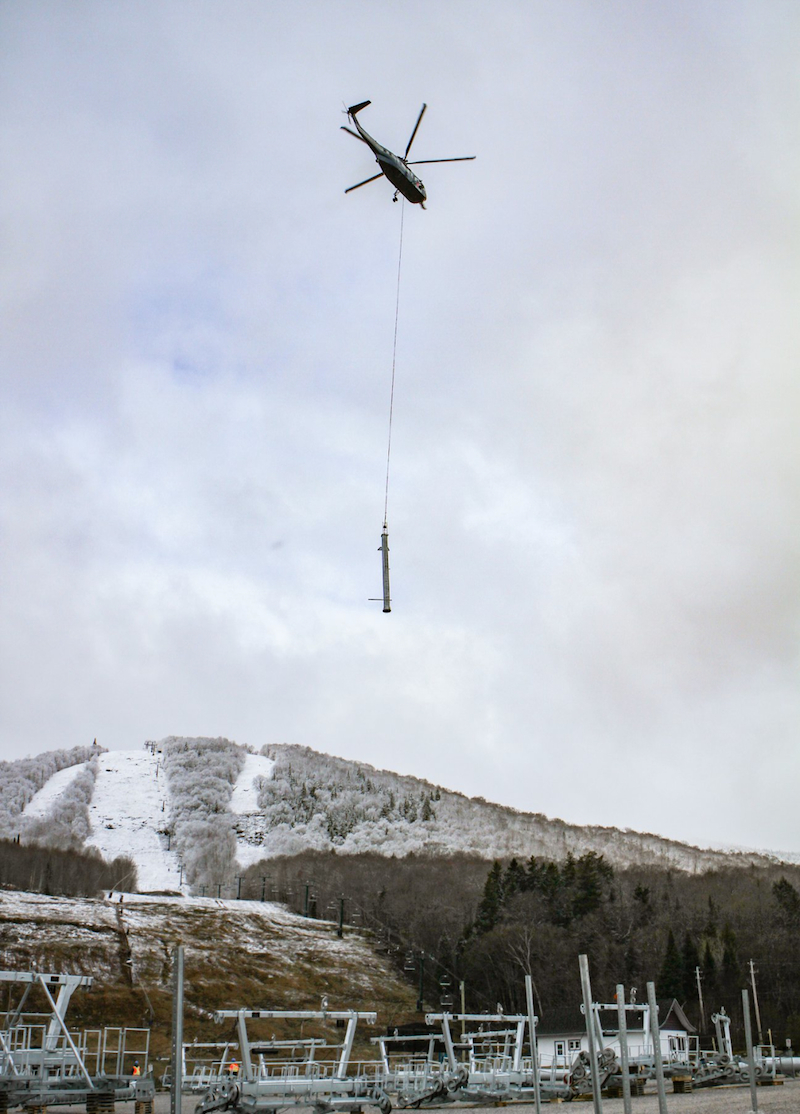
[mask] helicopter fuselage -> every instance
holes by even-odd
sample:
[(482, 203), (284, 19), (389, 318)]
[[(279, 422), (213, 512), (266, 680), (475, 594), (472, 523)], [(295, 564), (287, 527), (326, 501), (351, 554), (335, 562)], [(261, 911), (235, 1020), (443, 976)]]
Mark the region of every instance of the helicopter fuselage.
[(380, 144), (367, 133), (360, 124), (355, 115), (351, 114), (350, 119), (365, 143), (370, 147), (381, 170), (390, 183), (411, 203), (424, 205), (427, 196), (424, 184), (400, 156), (395, 154)]

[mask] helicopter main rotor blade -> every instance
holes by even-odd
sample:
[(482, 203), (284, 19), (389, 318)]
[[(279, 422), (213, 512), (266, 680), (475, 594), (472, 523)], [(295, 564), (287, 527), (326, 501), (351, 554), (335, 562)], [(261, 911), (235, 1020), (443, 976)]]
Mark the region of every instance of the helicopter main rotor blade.
[(383, 172), (380, 173), (358, 183), (351, 187), (348, 188), (343, 192), (348, 193), (383, 176)]
[(421, 110), (407, 145), (403, 158), (406, 159), (419, 127), (423, 116), (427, 107), (426, 103), (423, 103)]
[(474, 160), (477, 156), (465, 156), (461, 157), (457, 157), (437, 159), (421, 160), (412, 161), (407, 164), (408, 166), (435, 163), (459, 161), (469, 161)]
[(360, 141), (366, 143), (362, 136), (348, 127), (342, 125), (339, 129), (345, 131), (352, 136), (356, 138)]

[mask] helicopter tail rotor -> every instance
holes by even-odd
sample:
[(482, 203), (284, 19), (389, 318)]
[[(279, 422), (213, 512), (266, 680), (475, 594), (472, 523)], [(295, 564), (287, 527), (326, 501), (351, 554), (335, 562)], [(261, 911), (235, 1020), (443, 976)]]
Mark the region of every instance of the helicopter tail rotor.
[(347, 114), (350, 116), (354, 116), (360, 111), (371, 104), (371, 100), (367, 100), (356, 105), (352, 106), (347, 109)]

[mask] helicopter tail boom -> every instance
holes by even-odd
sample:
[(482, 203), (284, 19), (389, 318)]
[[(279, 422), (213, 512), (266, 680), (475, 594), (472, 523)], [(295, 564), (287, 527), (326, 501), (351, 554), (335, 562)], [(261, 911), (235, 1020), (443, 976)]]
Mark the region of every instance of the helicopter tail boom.
[(354, 116), (360, 111), (371, 104), (371, 100), (367, 100), (356, 105), (352, 106), (347, 109), (348, 116)]

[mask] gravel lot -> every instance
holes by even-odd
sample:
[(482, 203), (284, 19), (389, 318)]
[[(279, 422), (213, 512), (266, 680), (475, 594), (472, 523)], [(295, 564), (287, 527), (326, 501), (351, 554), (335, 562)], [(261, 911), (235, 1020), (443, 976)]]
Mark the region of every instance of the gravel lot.
[[(696, 1090), (689, 1094), (672, 1094), (668, 1083), (666, 1101), (668, 1114), (751, 1114), (750, 1087), (719, 1087)], [(783, 1086), (757, 1088), (758, 1110), (762, 1114), (800, 1114), (800, 1080), (787, 1080)], [(653, 1092), (631, 1099), (632, 1114), (659, 1114), (658, 1095)], [(560, 1105), (564, 1111), (569, 1110), (573, 1114), (593, 1114), (593, 1105), (591, 1101)], [(624, 1114), (623, 1099), (605, 1099), (603, 1101), (603, 1114)], [(548, 1110), (557, 1108), (546, 1102), (541, 1109)], [(529, 1111), (532, 1105), (525, 1104)]]
[[(667, 1114), (751, 1114), (750, 1091), (748, 1087), (735, 1086), (704, 1089), (681, 1095), (667, 1093)], [(784, 1085), (773, 1087), (759, 1087), (757, 1093), (759, 1114), (800, 1114), (800, 1079), (786, 1081)], [(632, 1114), (659, 1114), (657, 1093), (653, 1092), (632, 1099)], [(575, 1113), (594, 1114), (591, 1100), (587, 1102), (557, 1104), (543, 1103), (542, 1110), (555, 1109), (556, 1104)], [(156, 1095), (153, 1114), (169, 1114), (170, 1100), (168, 1092), (161, 1092)], [(603, 1114), (624, 1114), (623, 1099), (603, 1099)], [(496, 1109), (492, 1106), (479, 1107), (456, 1103), (449, 1106), (429, 1108), (435, 1110), (451, 1110), (456, 1114), (462, 1111)], [(181, 1114), (193, 1114), (198, 1100), (197, 1096), (183, 1096)], [(85, 1114), (82, 1107), (69, 1108), (56, 1108), (63, 1114)], [(133, 1103), (117, 1106), (121, 1113), (133, 1114)], [(521, 1106), (529, 1113), (533, 1108), (533, 1103), (514, 1103), (506, 1107)], [(365, 1107), (365, 1114), (374, 1108)]]

